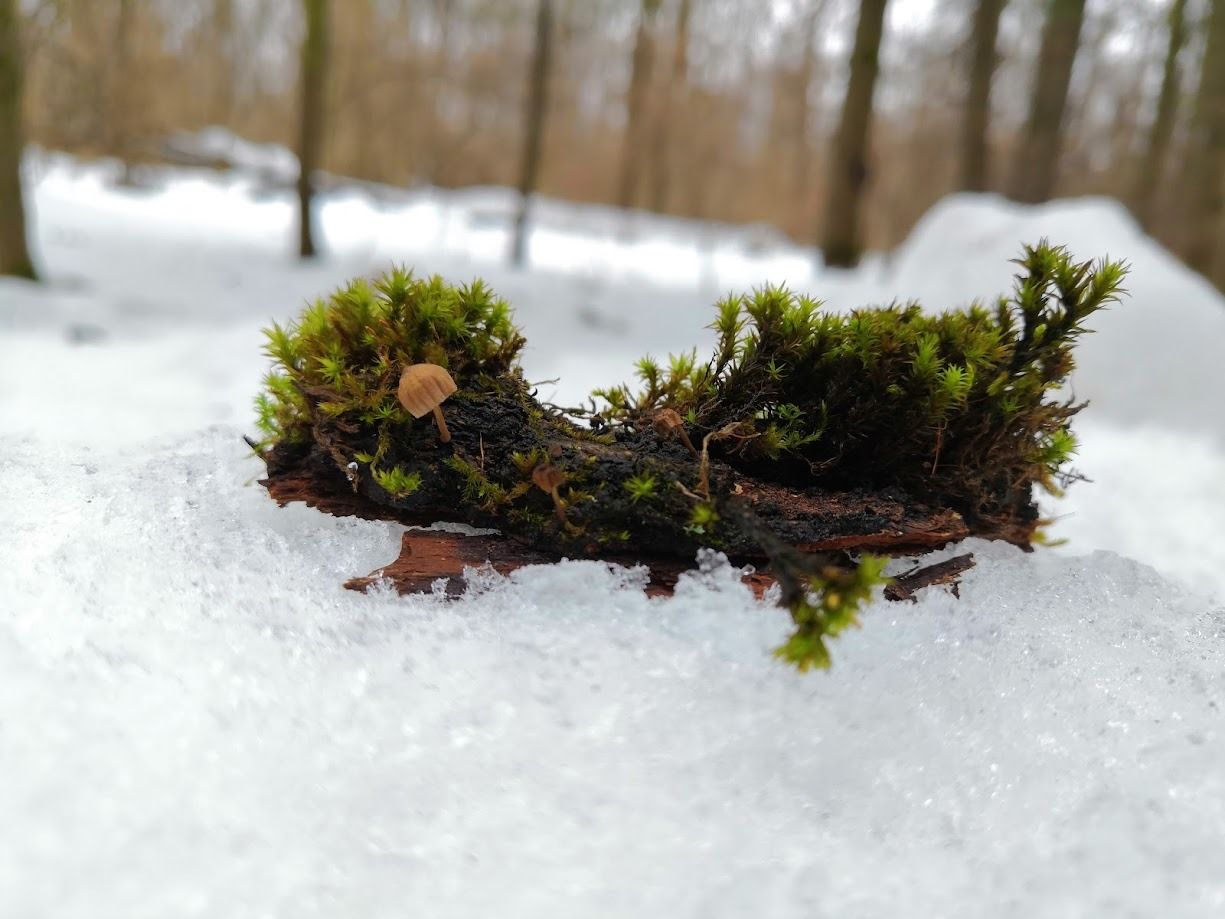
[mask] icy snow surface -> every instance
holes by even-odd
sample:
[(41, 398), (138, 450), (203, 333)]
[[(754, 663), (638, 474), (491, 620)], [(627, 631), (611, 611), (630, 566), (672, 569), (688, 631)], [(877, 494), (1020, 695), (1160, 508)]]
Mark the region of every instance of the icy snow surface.
[[(0, 910), (0, 917), (610, 916), (1218, 916), (1225, 913), (1225, 424), (1216, 351), (1225, 337), (1223, 300), (1139, 233), (1115, 204), (1085, 200), (1024, 209), (990, 198), (953, 198), (938, 206), (899, 252), (852, 273), (812, 270), (810, 254), (765, 234), (542, 201), (530, 275), (501, 268), (510, 198), (501, 190), (399, 192), (335, 186), (322, 209), (330, 259), (306, 268), (290, 259), (290, 198), (256, 173), (154, 172), (146, 189), (115, 191), (107, 167), (42, 154), (30, 160), (40, 256), (52, 271), (47, 288), (0, 280)], [(1030, 554), (979, 542), (959, 600), (935, 590), (914, 605), (878, 604), (836, 646), (833, 672), (800, 677), (768, 657), (788, 627), (786, 613), (754, 602), (713, 557), (666, 602), (642, 597), (642, 575), (585, 562), (477, 578), (464, 601), (351, 594), (338, 585), (395, 557), (401, 528), (275, 506), (252, 481), (261, 471), (241, 442), (261, 372), (258, 327), (350, 277), (402, 261), (461, 280), (480, 273), (513, 302), (531, 343), (526, 371), (563, 402), (628, 374), (633, 357), (709, 342), (710, 300), (726, 290), (783, 280), (843, 308), (915, 295), (934, 309), (1005, 291), (1018, 244), (1043, 236), (1133, 262), (1132, 300), (1103, 317), (1086, 345), (1075, 390), (1095, 403), (1082, 417), (1080, 468), (1095, 480), (1046, 505), (1071, 548)]]

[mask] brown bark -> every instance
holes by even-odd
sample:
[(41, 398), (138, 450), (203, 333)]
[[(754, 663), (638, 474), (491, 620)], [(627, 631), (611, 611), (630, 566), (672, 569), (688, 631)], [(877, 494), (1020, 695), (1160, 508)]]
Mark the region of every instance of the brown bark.
[(1186, 216), (1185, 224), (1188, 236), (1183, 255), (1189, 266), (1209, 277), (1213, 276), (1221, 244), (1222, 220), (1225, 215), (1225, 0), (1212, 0), (1207, 21), (1207, 35), (1200, 78), (1189, 133), (1181, 198)]
[(684, 101), (688, 92), (688, 50), (692, 9), (692, 0), (680, 0), (673, 42), (671, 74), (667, 85), (661, 95), (661, 103), (656, 117), (652, 153), (651, 176), (651, 207), (655, 212), (664, 213), (668, 210), (671, 187), (673, 122), (678, 99)]
[(961, 190), (977, 192), (986, 191), (989, 183), (988, 146), (991, 88), (998, 60), (997, 45), (999, 22), (1007, 0), (977, 0), (972, 27), (970, 69), (962, 128)]
[[(536, 550), (500, 535), (466, 535), (443, 531), (417, 529), (403, 533), (400, 553), (395, 560), (364, 576), (350, 578), (343, 586), (348, 590), (365, 591), (379, 584), (389, 584), (399, 594), (430, 593), (441, 579), (443, 592), (449, 597), (462, 596), (466, 589), (465, 569), (489, 568), (504, 576), (524, 566), (556, 563), (560, 558)], [(889, 601), (917, 601), (916, 593), (929, 586), (950, 585), (953, 594), (958, 597), (960, 576), (975, 565), (972, 554), (966, 554), (901, 575), (884, 588), (883, 595)], [(671, 559), (643, 559), (627, 556), (610, 556), (602, 561), (630, 568), (646, 563), (649, 573), (645, 593), (650, 597), (671, 596), (680, 577), (690, 566)], [(769, 570), (760, 570), (750, 566), (740, 580), (761, 600), (776, 582)]]
[(959, 585), (960, 575), (975, 565), (973, 553), (967, 553), (935, 564), (918, 568), (896, 578), (884, 589), (884, 594), (887, 599), (896, 601), (907, 600), (916, 601), (915, 593), (925, 587), (939, 585), (952, 585), (952, 593), (959, 597)]
[(297, 185), (299, 208), (299, 253), (302, 258), (311, 258), (317, 254), (313, 207), (314, 189), (314, 175), (319, 166), (323, 141), (324, 96), (328, 50), (328, 22), (329, 0), (303, 0), (306, 17), (306, 29), (301, 52), (301, 97), (298, 152), (300, 166)]
[(216, 68), (214, 79), (215, 83), (209, 108), (210, 118), (214, 123), (226, 125), (231, 123), (235, 106), (235, 74), (236, 56), (235, 52), (236, 34), (234, 7), (235, 0), (213, 0), (210, 29)]
[(653, 22), (661, 0), (642, 0), (632, 59), (630, 84), (627, 91), (626, 116), (621, 164), (616, 201), (619, 207), (627, 209), (634, 205), (638, 188), (642, 148), (644, 111), (648, 86), (650, 82), (654, 51), (653, 42)]
[(1037, 203), (1048, 200), (1053, 193), (1062, 139), (1064, 117), (1072, 72), (1079, 45), (1086, 0), (1050, 0), (1045, 24), (1028, 118), (1017, 149), (1011, 193), (1020, 202)]
[(867, 153), (875, 84), (879, 70), (879, 50), (882, 37), (887, 0), (861, 0), (855, 40), (851, 55), (849, 80), (831, 160), (823, 229), (821, 236), (826, 265), (849, 267), (857, 264), (863, 248), (860, 226), (860, 215), (863, 193), (869, 176)]
[[(896, 490), (840, 492), (788, 487), (735, 473), (717, 464), (721, 476), (729, 477), (736, 501), (804, 553), (873, 552), (900, 555), (929, 551), (973, 535), (1027, 544), (1032, 536), (1033, 522), (981, 520), (972, 526), (955, 510), (918, 505)], [(333, 515), (397, 521), (413, 527), (443, 520), (485, 526), (495, 521), (443, 494), (407, 509), (376, 501), (353, 486), (326, 449), (317, 445), (283, 455), (267, 454), (268, 477), (260, 482), (280, 505), (299, 501)], [(681, 545), (674, 537), (656, 538), (647, 513), (643, 515), (633, 544), (644, 547), (638, 560), (662, 565), (689, 560), (691, 545)], [(532, 554), (533, 559), (554, 560), (566, 554), (625, 561), (625, 552), (594, 543), (578, 553), (573, 543), (564, 550), (544, 539), (516, 551)], [(743, 562), (760, 561), (762, 557), (747, 543), (731, 554)], [(594, 456), (616, 453), (583, 441), (571, 446)]]
[(0, 274), (35, 278), (35, 272), (27, 244), (21, 177), (21, 162), (23, 149), (22, 108), (23, 71), (20, 34), (20, 20), (17, 10), (17, 0), (0, 0)]
[(133, 183), (132, 163), (135, 152), (135, 139), (133, 135), (133, 111), (132, 89), (134, 76), (131, 64), (131, 42), (133, 22), (133, 0), (117, 0), (110, 90), (109, 149), (120, 161), (123, 169), (121, 183), (129, 186)]
[(530, 72), (520, 177), (518, 187), (520, 199), (513, 234), (511, 262), (520, 267), (526, 263), (529, 214), (531, 198), (537, 188), (540, 170), (542, 145), (546, 123), (548, 88), (551, 70), (553, 23), (552, 0), (539, 0), (536, 27), (535, 45)]
[(795, 110), (793, 115), (792, 154), (792, 182), (791, 195), (795, 208), (800, 211), (806, 209), (809, 190), (809, 180), (812, 167), (809, 138), (811, 129), (811, 109), (809, 97), (816, 71), (817, 58), (816, 49), (820, 19), (825, 7), (825, 0), (814, 0), (808, 14), (803, 31), (804, 43), (796, 86)]
[[(972, 531), (957, 512), (918, 507), (893, 494), (804, 492), (743, 478), (736, 482), (737, 499), (751, 512), (769, 520), (771, 528), (810, 533), (796, 548), (805, 553), (877, 552), (900, 555), (929, 551), (970, 536)], [(416, 529), (404, 533), (399, 558), (367, 575), (351, 578), (344, 586), (361, 591), (381, 580), (389, 580), (399, 593), (429, 592), (437, 579), (445, 579), (448, 595), (463, 593), (463, 570), (488, 564), (503, 575), (525, 565), (551, 563), (574, 554), (500, 535), (470, 536)], [(379, 504), (354, 489), (323, 449), (303, 452), (287, 465), (270, 464), (269, 478), (260, 481), (280, 506), (299, 501), (332, 515), (397, 521), (413, 527), (464, 516), (454, 505), (405, 511)], [(680, 574), (691, 566), (692, 559), (655, 550), (633, 555), (618, 550), (594, 548), (588, 556), (627, 566), (646, 564), (651, 573), (648, 594), (669, 595)], [(968, 566), (962, 557), (899, 578), (898, 599), (913, 597), (913, 591), (928, 584), (948, 583)], [(733, 563), (754, 565), (762, 569), (744, 580), (759, 597), (775, 581), (759, 552), (733, 555)], [(1001, 531), (974, 529), (981, 536), (1011, 538), (1012, 534)]]
[[(449, 596), (461, 596), (465, 589), (464, 569), (489, 567), (503, 576), (527, 565), (551, 564), (560, 560), (559, 556), (538, 551), (500, 535), (465, 535), (439, 531), (411, 530), (403, 533), (400, 555), (390, 563), (365, 576), (351, 578), (343, 584), (347, 589), (363, 591), (380, 582), (389, 582), (399, 594), (431, 592), (435, 582), (442, 578), (445, 582), (444, 592)], [(690, 566), (671, 559), (652, 559), (648, 565), (650, 573), (646, 591), (649, 596), (665, 596), (671, 594), (680, 576)], [(745, 579), (759, 598), (774, 580), (766, 575), (756, 572)], [(628, 567), (643, 564), (645, 560), (627, 557), (610, 557), (602, 560)]]

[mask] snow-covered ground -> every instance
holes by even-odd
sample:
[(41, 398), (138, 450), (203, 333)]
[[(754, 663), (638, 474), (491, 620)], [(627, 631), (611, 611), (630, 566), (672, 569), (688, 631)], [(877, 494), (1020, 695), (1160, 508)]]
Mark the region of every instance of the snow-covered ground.
[[(407, 192), (336, 184), (321, 209), (329, 258), (305, 267), (291, 258), (292, 203), (275, 179), (278, 152), (234, 148), (259, 160), (234, 173), (158, 170), (144, 189), (114, 189), (111, 168), (47, 154), (30, 158), (37, 245), (49, 285), (0, 281), (0, 917), (513, 916), (1221, 916), (1225, 906), (1225, 391), (1217, 355), (1225, 336), (1225, 300), (1140, 233), (1115, 203), (1088, 199), (1025, 209), (988, 197), (949, 198), (934, 210), (899, 251), (853, 272), (815, 271), (812, 255), (760, 229), (716, 227), (547, 201), (540, 204), (530, 274), (503, 267), (511, 195), (500, 189)], [(261, 470), (242, 444), (263, 369), (258, 328), (354, 275), (380, 272), (393, 260), (463, 281), (480, 274), (513, 303), (529, 339), (526, 372), (563, 404), (628, 375), (635, 356), (709, 344), (710, 303), (725, 291), (784, 281), (842, 309), (901, 297), (943, 309), (1006, 291), (1019, 244), (1043, 237), (1132, 262), (1131, 298), (1101, 318), (1083, 346), (1075, 393), (1093, 401), (1080, 420), (1081, 468), (1093, 481), (1046, 505), (1068, 547), (1029, 554), (981, 543), (959, 600), (935, 591), (914, 605), (878, 604), (836, 646), (833, 672), (801, 677), (770, 660), (787, 615), (755, 602), (711, 559), (670, 601), (644, 599), (639, 574), (581, 562), (487, 578), (462, 602), (348, 593), (338, 585), (395, 557), (399, 527), (274, 506), (253, 482)]]

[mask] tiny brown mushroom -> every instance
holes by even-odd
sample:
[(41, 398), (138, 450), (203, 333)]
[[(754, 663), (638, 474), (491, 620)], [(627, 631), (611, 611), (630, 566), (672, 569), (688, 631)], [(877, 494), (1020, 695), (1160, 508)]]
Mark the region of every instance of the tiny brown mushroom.
[(553, 500), (556, 514), (559, 520), (563, 523), (567, 522), (562, 502), (558, 490), (559, 486), (565, 482), (565, 474), (558, 468), (550, 464), (537, 465), (532, 474), (532, 479), (535, 485), (543, 491), (550, 494)]
[(695, 448), (685, 429), (683, 419), (676, 410), (669, 408), (663, 408), (655, 412), (652, 418), (652, 424), (657, 435), (664, 439), (678, 437), (696, 459), (700, 456)]
[(403, 407), (418, 419), (429, 413), (433, 413), (442, 443), (450, 443), (451, 437), (440, 406), (458, 388), (450, 375), (443, 367), (430, 363), (408, 365), (401, 374), (398, 390), (398, 398)]

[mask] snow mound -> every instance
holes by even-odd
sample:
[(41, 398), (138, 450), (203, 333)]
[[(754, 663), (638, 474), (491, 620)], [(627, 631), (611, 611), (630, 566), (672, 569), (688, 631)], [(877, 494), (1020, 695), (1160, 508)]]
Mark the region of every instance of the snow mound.
[(477, 589), (464, 601), (346, 593), (338, 584), (395, 556), (400, 527), (275, 507), (247, 478), (257, 473), (234, 428), (217, 427), (115, 459), (24, 439), (0, 453), (0, 597), (0, 883), (7, 915), (72, 917), (501, 915), (885, 916), (1219, 915), (1225, 904), (1220, 854), (1225, 845), (1224, 610), (1187, 597), (1148, 568), (1103, 551), (1082, 560), (974, 543), (981, 564), (966, 576), (960, 601), (935, 591), (916, 604), (875, 604), (860, 629), (839, 640), (832, 674), (801, 677), (768, 656), (787, 630), (786, 613), (757, 602), (713, 559), (664, 602), (644, 598), (641, 573), (585, 562), (476, 577)]
[(1074, 484), (1061, 499), (1043, 498), (1043, 513), (1054, 520), (1050, 534), (1069, 543), (1060, 550), (1083, 554), (1085, 547), (1108, 549), (1129, 557), (1143, 560), (1166, 575), (1225, 603), (1225, 541), (1221, 538), (1225, 508), (1225, 457), (1207, 436), (1182, 434), (1149, 425), (1130, 431), (1088, 423), (1075, 425), (1081, 445), (1073, 465), (1091, 481)]

